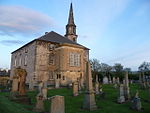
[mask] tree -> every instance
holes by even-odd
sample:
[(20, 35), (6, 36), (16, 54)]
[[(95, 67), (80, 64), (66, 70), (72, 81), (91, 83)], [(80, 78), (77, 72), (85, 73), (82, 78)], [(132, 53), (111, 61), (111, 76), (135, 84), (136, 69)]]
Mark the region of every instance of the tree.
[(110, 73), (112, 69), (112, 66), (107, 65), (109, 64), (101, 63), (100, 68), (100, 70), (103, 74), (104, 72), (107, 77)]
[(116, 63), (113, 67), (113, 68), (115, 72), (116, 76), (120, 77), (122, 80), (123, 76), (123, 67), (120, 63)]
[(139, 71), (143, 72), (147, 75), (150, 75), (150, 62), (143, 62), (138, 68)]
[(100, 70), (100, 63), (98, 59), (91, 59), (90, 61), (92, 68), (92, 73), (94, 79), (97, 73), (98, 74)]
[(143, 72), (150, 71), (150, 62), (144, 62), (138, 67), (139, 71), (143, 71), (141, 72), (145, 71)]

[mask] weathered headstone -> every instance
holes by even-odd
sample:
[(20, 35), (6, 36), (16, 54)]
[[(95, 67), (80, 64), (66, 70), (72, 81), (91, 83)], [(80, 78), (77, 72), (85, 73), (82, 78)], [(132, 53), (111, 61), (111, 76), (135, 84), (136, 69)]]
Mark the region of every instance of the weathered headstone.
[(109, 83), (108, 78), (107, 76), (104, 76), (103, 80), (103, 84), (108, 84)]
[(109, 77), (109, 84), (113, 83), (112, 82), (110, 74)]
[(117, 77), (116, 82), (118, 84), (120, 84), (120, 80), (119, 77)]
[(47, 93), (48, 89), (46, 88), (42, 88), (42, 95), (44, 99), (47, 99)]
[(15, 69), (15, 76), (16, 74), (19, 78), (19, 88), (18, 89), (19, 95), (25, 95), (26, 91), (25, 90), (25, 83), (27, 74), (26, 70), (19, 67)]
[(73, 96), (78, 96), (78, 82), (76, 81), (74, 82), (73, 83)]
[(44, 99), (42, 95), (38, 94), (36, 97), (36, 105), (34, 109), (33, 110), (33, 111), (38, 112), (43, 112), (44, 110)]
[(97, 108), (95, 100), (95, 97), (93, 89), (92, 79), (91, 70), (91, 66), (89, 62), (87, 62), (86, 67), (86, 89), (85, 96), (83, 104), (83, 109), (84, 109), (92, 111), (90, 110), (96, 110)]
[(41, 80), (38, 85), (38, 90), (40, 95), (42, 95), (42, 91), (43, 85), (44, 84)]
[(60, 80), (59, 79), (55, 79), (55, 88), (59, 88), (60, 86)]
[(113, 77), (113, 84), (116, 84), (116, 79), (117, 78)]
[(64, 100), (64, 96), (60, 96), (56, 95), (56, 96), (51, 97), (51, 104), (50, 113), (65, 113), (65, 107)]
[(129, 83), (128, 76), (128, 72), (125, 73), (125, 78), (124, 91), (124, 95), (126, 100), (129, 100), (130, 98)]
[(78, 90), (80, 94), (82, 89), (81, 82), (81, 78), (77, 78), (78, 86)]
[(120, 103), (120, 104), (125, 102), (124, 91), (124, 85), (122, 84), (120, 84), (119, 93), (119, 98), (118, 96), (117, 102)]
[(12, 88), (12, 92), (17, 92), (19, 87), (19, 81), (17, 76), (13, 76)]
[(13, 101), (20, 103), (26, 104), (30, 104), (31, 102), (30, 98), (26, 95), (25, 84), (27, 74), (26, 70), (21, 68), (22, 67), (19, 67), (15, 69), (14, 72), (15, 76), (14, 74), (14, 79), (13, 83), (14, 81), (12, 88), (13, 86), (12, 91), (10, 94), (9, 98)]
[(95, 86), (95, 94), (99, 94), (100, 93), (99, 90), (101, 88), (99, 88), (98, 75), (96, 75), (96, 79)]
[(139, 94), (137, 90), (135, 97), (132, 99), (131, 104), (132, 102), (131, 107), (131, 109), (139, 111), (142, 109), (141, 101), (139, 97), (138, 96)]

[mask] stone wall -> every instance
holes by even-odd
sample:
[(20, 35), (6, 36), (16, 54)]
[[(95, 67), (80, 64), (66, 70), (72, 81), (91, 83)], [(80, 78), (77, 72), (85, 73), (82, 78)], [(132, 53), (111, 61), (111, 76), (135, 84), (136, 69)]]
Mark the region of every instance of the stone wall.
[(14, 75), (14, 69), (19, 66), (27, 71), (27, 74), (26, 83), (32, 83), (30, 82), (34, 80), (35, 70), (35, 56), (36, 42), (33, 42), (29, 44), (24, 47), (23, 47), (12, 53), (11, 60), (11, 72), (10, 76), (11, 80), (13, 75)]
[[(84, 80), (85, 67), (86, 57), (85, 55), (89, 52), (87, 52), (82, 48), (73, 47), (69, 46), (63, 45), (54, 44), (55, 46), (54, 50), (49, 50), (49, 46), (51, 43), (39, 41), (38, 43), (37, 41), (36, 58), (36, 72), (37, 80), (40, 81), (44, 81), (48, 80), (50, 84), (54, 85), (55, 78), (56, 79), (60, 79), (60, 83), (63, 85), (66, 85), (73, 82), (74, 81), (78, 78), (82, 76)], [(70, 52), (79, 53), (80, 55), (80, 66), (70, 66), (69, 61), (69, 54)], [(54, 64), (52, 65), (49, 64), (49, 55), (52, 54), (54, 55)], [(52, 75), (49, 74), (52, 73)], [(52, 76), (54, 77), (49, 77)]]
[[(27, 73), (27, 77), (26, 82), (27, 83), (32, 87), (36, 85), (37, 85), (38, 81), (47, 81), (48, 79), (48, 84), (53, 85), (55, 84), (55, 79), (60, 79), (61, 86), (62, 85), (66, 85), (73, 82), (77, 80), (77, 78), (78, 78), (82, 76), (83, 81), (85, 79), (84, 74), (85, 76), (85, 64), (88, 58), (88, 50), (83, 49), (85, 48), (69, 45), (53, 43), (42, 41), (35, 41), (12, 53), (11, 66), (11, 79), (13, 75), (13, 71), (16, 67), (21, 66), (21, 68), (26, 69)], [(78, 66), (70, 66), (69, 59), (70, 56), (68, 55), (71, 53), (76, 53), (80, 54), (80, 65)], [(54, 55), (54, 64), (50, 64), (50, 56), (53, 55)], [(25, 65), (25, 56), (27, 56), (27, 65)], [(52, 45), (55, 47), (51, 49), (50, 49), (50, 45)], [(19, 62), (21, 57), (21, 65)], [(15, 63), (15, 58), (16, 60), (16, 66)]]

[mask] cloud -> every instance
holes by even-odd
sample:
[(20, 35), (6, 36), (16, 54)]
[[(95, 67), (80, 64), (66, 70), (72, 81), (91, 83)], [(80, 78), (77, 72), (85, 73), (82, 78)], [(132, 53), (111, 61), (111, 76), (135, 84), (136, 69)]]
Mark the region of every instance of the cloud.
[(1, 41), (0, 42), (0, 43), (7, 46), (14, 45), (23, 44), (24, 42), (23, 41), (15, 40), (3, 40)]
[(0, 33), (3, 35), (11, 35), (15, 34), (28, 35), (42, 31), (47, 28), (51, 27), (55, 24), (54, 23), (50, 17), (42, 13), (35, 11), (31, 9), (26, 8), (19, 6), (2, 6), (1, 4), (0, 9)]

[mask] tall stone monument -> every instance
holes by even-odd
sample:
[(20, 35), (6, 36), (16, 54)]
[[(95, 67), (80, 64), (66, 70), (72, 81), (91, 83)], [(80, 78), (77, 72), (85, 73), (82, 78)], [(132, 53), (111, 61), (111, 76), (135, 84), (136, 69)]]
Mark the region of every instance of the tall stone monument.
[(129, 83), (128, 74), (127, 70), (125, 74), (125, 78), (124, 91), (124, 95), (126, 100), (129, 100), (130, 98)]
[(51, 104), (50, 113), (65, 113), (65, 107), (64, 100), (64, 96), (60, 96), (56, 95), (56, 96), (51, 97)]
[(85, 96), (83, 104), (83, 109), (90, 110), (90, 111), (98, 109), (97, 108), (95, 100), (95, 97), (93, 89), (92, 79), (91, 68), (90, 62), (87, 62), (86, 67), (86, 89)]
[(12, 88), (12, 92), (18, 92), (19, 86), (19, 79), (18, 81), (19, 77), (16, 75), (13, 76)]
[(25, 83), (27, 74), (26, 70), (19, 67), (14, 70), (16, 76), (18, 76), (19, 80), (19, 88), (18, 89), (19, 95), (25, 95), (26, 91), (25, 90)]
[(30, 104), (31, 102), (30, 98), (26, 95), (25, 83), (27, 74), (26, 70), (21, 68), (22, 67), (17, 67), (19, 68), (14, 69), (14, 75), (13, 79), (12, 92), (11, 92), (9, 97), (11, 100), (19, 103)]
[(120, 104), (125, 102), (124, 91), (124, 85), (122, 84), (120, 84), (119, 93), (119, 98), (118, 96), (117, 102), (120, 103)]

